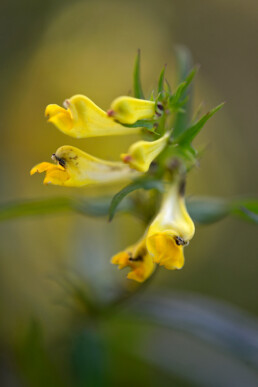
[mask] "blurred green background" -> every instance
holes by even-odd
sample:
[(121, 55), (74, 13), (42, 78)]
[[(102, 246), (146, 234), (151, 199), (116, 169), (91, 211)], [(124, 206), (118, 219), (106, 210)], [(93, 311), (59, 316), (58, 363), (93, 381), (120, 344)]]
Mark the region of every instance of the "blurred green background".
[[(110, 225), (106, 219), (94, 219), (74, 214), (62, 214), (1, 222), (0, 297), (0, 386), (140, 386), (144, 383), (149, 386), (257, 386), (258, 352), (257, 316), (258, 268), (255, 225), (229, 218), (208, 227), (199, 227), (191, 244), (186, 250), (186, 265), (182, 271), (172, 272), (161, 269), (148, 287), (131, 302), (99, 317), (94, 309), (95, 303), (108, 301), (125, 286), (125, 275), (109, 263), (111, 255), (137, 240), (143, 232), (142, 224), (128, 215), (117, 216)], [(0, 6), (1, 84), (1, 201), (59, 196), (67, 194), (93, 197), (97, 192), (90, 188), (77, 189), (43, 186), (41, 176), (29, 177), (29, 168), (41, 161), (49, 161), (52, 153), (61, 145), (71, 144), (102, 158), (117, 160), (134, 140), (135, 136), (78, 140), (67, 137), (45, 122), (44, 107), (50, 103), (61, 104), (66, 98), (79, 93), (85, 94), (105, 110), (114, 98), (128, 93), (132, 86), (132, 70), (137, 49), (141, 48), (143, 85), (148, 94), (152, 90), (163, 65), (167, 63), (167, 78), (176, 86), (174, 49), (178, 45), (187, 45), (193, 56), (194, 63), (201, 65), (195, 84), (195, 108), (203, 101), (203, 112), (223, 101), (227, 102), (224, 108), (211, 120), (198, 138), (198, 145), (208, 145), (200, 166), (190, 174), (187, 189), (189, 196), (209, 195), (228, 198), (257, 195), (257, 43), (258, 3), (254, 0), (202, 0), (118, 1), (2, 0)], [(83, 291), (93, 299), (92, 304), (85, 306)]]

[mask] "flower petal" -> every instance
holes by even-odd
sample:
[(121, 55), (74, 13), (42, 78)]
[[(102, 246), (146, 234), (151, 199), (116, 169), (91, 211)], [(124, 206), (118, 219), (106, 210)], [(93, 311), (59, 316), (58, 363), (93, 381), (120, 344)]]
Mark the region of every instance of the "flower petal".
[(111, 162), (96, 158), (72, 146), (61, 146), (52, 157), (62, 165), (57, 165), (45, 162), (36, 166), (31, 170), (31, 174), (38, 172), (40, 173), (46, 171), (46, 177), (44, 181), (45, 184), (64, 185), (62, 186), (78, 187), (87, 185), (119, 182), (125, 180), (138, 176), (138, 173), (134, 171), (128, 166), (120, 162)]
[(153, 235), (148, 238), (148, 249), (150, 253), (153, 257), (154, 261), (155, 262), (169, 270), (181, 269), (184, 264), (184, 260), (183, 247), (176, 244), (174, 237), (168, 234), (164, 233), (158, 233)]
[(36, 173), (39, 173), (46, 172), (46, 175), (44, 180), (44, 184), (65, 185), (65, 182), (69, 179), (69, 175), (67, 171), (60, 165), (56, 165), (51, 163), (46, 162), (42, 162), (31, 169), (30, 174), (32, 175)]
[(176, 269), (181, 269), (184, 264), (183, 246), (187, 244), (193, 236), (195, 229), (194, 224), (187, 211), (183, 195), (180, 191), (180, 183), (177, 179), (172, 185), (168, 187), (167, 191), (164, 196), (160, 211), (150, 226), (147, 235), (147, 248), (150, 254), (152, 255), (155, 262), (160, 264), (171, 270)]
[(108, 113), (109, 115), (114, 117), (118, 121), (124, 124), (133, 124), (137, 121), (141, 119), (150, 119), (154, 117), (155, 111), (155, 101), (144, 100), (126, 96), (122, 96), (117, 98), (112, 102), (111, 107)]
[(151, 142), (147, 141), (139, 141), (131, 145), (127, 154), (121, 154), (121, 158), (123, 162), (129, 164), (133, 168), (139, 171), (143, 172), (147, 172), (152, 162), (161, 152), (165, 148), (167, 141), (169, 137), (169, 133), (159, 139)]
[(134, 245), (119, 253), (112, 257), (111, 263), (119, 265), (119, 270), (129, 266), (132, 270), (128, 273), (127, 278), (134, 280), (138, 282), (144, 282), (153, 272), (155, 268), (155, 265), (152, 258), (148, 252), (146, 248), (146, 240), (145, 238), (140, 241)]
[(59, 130), (68, 135), (73, 137), (80, 138), (115, 135), (119, 135), (130, 134), (139, 132), (141, 128), (129, 128), (121, 125), (108, 116), (106, 112), (101, 109), (88, 98), (82, 95), (76, 95), (65, 101), (65, 108), (53, 104), (46, 106), (45, 114), (49, 122), (53, 123)]

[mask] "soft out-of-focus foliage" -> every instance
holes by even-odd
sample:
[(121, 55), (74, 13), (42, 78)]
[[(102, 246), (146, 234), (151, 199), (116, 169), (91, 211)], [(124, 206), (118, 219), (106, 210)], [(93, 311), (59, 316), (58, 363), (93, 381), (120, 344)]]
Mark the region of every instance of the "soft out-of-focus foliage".
[[(1, 201), (37, 198), (51, 200), (64, 195), (59, 188), (41, 186), (40, 178), (31, 180), (28, 173), (31, 165), (53, 153), (66, 139), (45, 121), (43, 115), (45, 106), (52, 102), (62, 103), (64, 99), (80, 92), (88, 95), (106, 110), (117, 95), (127, 94), (132, 84), (130, 77), (136, 50), (140, 47), (142, 51), (142, 72), (144, 89), (151, 91), (161, 65), (167, 63), (166, 73), (176, 87), (173, 48), (174, 43), (186, 44), (193, 53), (194, 61), (201, 64), (201, 71), (195, 83), (196, 101), (210, 101), (204, 112), (222, 100), (227, 100), (227, 107), (200, 135), (199, 145), (208, 145), (199, 169), (190, 178), (187, 194), (210, 195), (232, 198), (236, 193), (244, 197), (257, 191), (255, 171), (257, 135), (256, 88), (257, 68), (255, 55), (257, 16), (257, 3), (253, 1), (199, 1), (182, 0), (154, 2), (82, 1), (14, 1), (1, 2), (1, 125)], [(116, 217), (110, 225), (106, 219), (96, 219), (70, 214), (47, 217), (30, 218), (1, 223), (0, 298), (1, 320), (1, 385), (86, 385), (103, 385), (103, 379), (112, 385), (123, 385), (126, 379), (134, 385), (235, 385), (254, 385), (257, 371), (257, 330), (255, 321), (238, 326), (239, 315), (234, 313), (224, 322), (225, 308), (219, 321), (219, 330), (211, 324), (212, 316), (206, 325), (193, 319), (193, 315), (199, 317), (210, 308), (206, 305), (194, 314), (190, 307), (199, 303), (191, 294), (187, 303), (176, 295), (175, 302), (167, 303), (157, 313), (160, 319), (168, 312), (166, 328), (146, 327), (151, 322), (139, 324), (139, 314), (122, 317), (116, 308), (100, 317), (96, 303), (104, 304), (113, 298), (122, 284), (120, 276), (108, 262), (112, 254), (137, 239), (142, 232), (141, 222), (126, 215)], [(251, 223), (243, 223), (230, 218), (214, 225), (198, 228), (191, 250), (187, 250), (187, 263), (183, 271), (171, 275), (161, 269), (152, 284), (152, 289), (181, 290), (200, 293), (231, 303), (257, 315), (257, 264), (256, 227)], [(122, 148), (125, 152), (136, 137), (128, 139), (83, 139), (83, 148), (101, 157), (117, 160)], [(96, 190), (83, 189), (79, 192), (67, 189), (65, 196), (94, 197)], [(175, 321), (180, 311), (185, 313), (187, 323), (179, 318), (180, 330)], [(92, 319), (86, 318), (85, 309), (91, 310)], [(74, 300), (74, 287), (76, 283), (76, 306)], [(192, 338), (188, 331), (199, 333)], [(72, 139), (71, 144), (78, 147), (77, 141)], [(158, 306), (151, 306), (153, 315)], [(120, 228), (126, 230), (121, 237)], [(88, 294), (86, 306), (84, 293)], [(225, 306), (229, 315), (231, 307)]]

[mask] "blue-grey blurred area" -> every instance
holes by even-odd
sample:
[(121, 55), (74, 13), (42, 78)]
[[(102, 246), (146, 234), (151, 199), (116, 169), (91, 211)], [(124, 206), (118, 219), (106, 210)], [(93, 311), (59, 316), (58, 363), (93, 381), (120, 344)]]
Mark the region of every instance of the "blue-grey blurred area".
[[(128, 300), (99, 312), (125, 288), (132, 289), (124, 271), (119, 272), (109, 261), (112, 255), (139, 239), (145, 229), (140, 221), (129, 215), (118, 216), (109, 224), (106, 218), (95, 219), (71, 213), (6, 221), (0, 224), (0, 382), (0, 386), (143, 386), (257, 386), (258, 354), (258, 280), (257, 229), (254, 224), (228, 218), (213, 225), (198, 227), (194, 238), (185, 251), (186, 263), (182, 271), (174, 272), (160, 268), (152, 281)], [(257, 45), (258, 3), (254, 0), (191, 0), (130, 1), (2, 0), (0, 6), (0, 87), (0, 106), (1, 150), (0, 155), (1, 203), (21, 199), (56, 197), (67, 195), (94, 198), (104, 192), (93, 188), (71, 189), (42, 185), (42, 176), (29, 176), (29, 169), (40, 161), (50, 161), (50, 157), (60, 145), (73, 145), (104, 159), (116, 160), (137, 137), (133, 136), (77, 140), (67, 137), (45, 121), (44, 110), (49, 103), (60, 103), (75, 94), (85, 94), (106, 111), (114, 98), (132, 92), (132, 71), (137, 50), (141, 48), (143, 85), (147, 95), (155, 87), (161, 68), (167, 63), (167, 77), (174, 89), (177, 83), (175, 52), (177, 45), (186, 46), (191, 51), (194, 64), (200, 64), (200, 69), (194, 84), (194, 112), (202, 102), (202, 113), (225, 100), (225, 107), (211, 119), (196, 141), (197, 146), (206, 148), (199, 167), (189, 174), (187, 189), (188, 196), (257, 197), (257, 80), (258, 76)], [(106, 189), (103, 194), (110, 194), (113, 189)]]

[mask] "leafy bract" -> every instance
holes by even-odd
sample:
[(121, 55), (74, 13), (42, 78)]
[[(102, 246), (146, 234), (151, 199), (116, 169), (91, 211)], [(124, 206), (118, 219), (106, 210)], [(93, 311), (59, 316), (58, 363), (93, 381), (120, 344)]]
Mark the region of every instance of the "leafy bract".
[[(183, 112), (180, 108), (176, 110), (176, 115), (174, 125), (174, 132), (176, 136), (180, 135), (189, 125), (191, 117), (192, 103), (192, 88), (188, 86), (188, 88), (182, 97), (182, 100), (187, 97), (187, 101), (185, 102), (184, 107), (185, 111)], [(186, 47), (182, 46), (177, 46), (175, 52), (176, 58), (178, 65), (178, 83), (184, 82), (191, 71), (193, 67), (193, 61), (191, 53)]]
[(133, 77), (133, 82), (134, 96), (137, 98), (141, 99), (145, 99), (141, 84), (140, 71), (140, 51), (139, 49), (136, 58)]
[(190, 145), (196, 136), (200, 131), (208, 120), (219, 110), (223, 107), (224, 103), (222, 103), (208, 112), (199, 120), (193, 125), (186, 129), (182, 134), (178, 136), (174, 133), (174, 141), (178, 144), (183, 146)]
[(160, 74), (160, 75), (158, 83), (158, 93), (162, 93), (164, 89), (164, 85), (165, 73), (166, 67), (165, 65)]

